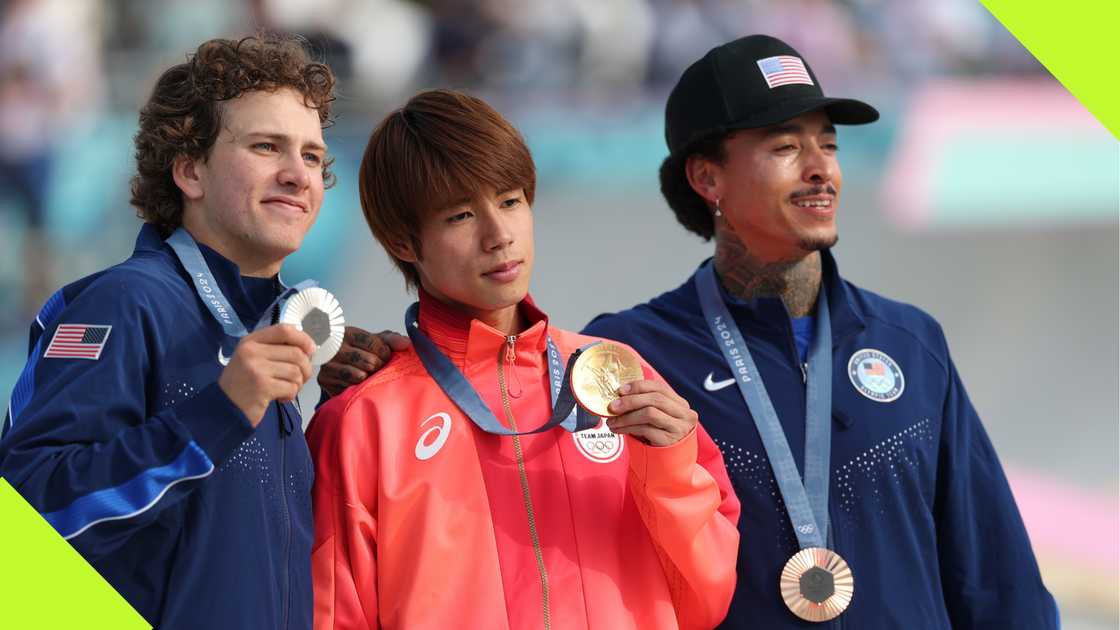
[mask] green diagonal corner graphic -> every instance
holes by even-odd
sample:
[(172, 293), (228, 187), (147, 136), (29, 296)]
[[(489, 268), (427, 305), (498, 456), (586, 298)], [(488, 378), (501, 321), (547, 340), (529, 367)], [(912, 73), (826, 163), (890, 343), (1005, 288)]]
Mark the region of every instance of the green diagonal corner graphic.
[(0, 627), (16, 630), (31, 629), (40, 630), (87, 628), (124, 630), (152, 628), (4, 479), (0, 478), (0, 601)]
[(1116, 137), (1120, 140), (1120, 92), (1117, 88), (1118, 69), (1120, 65), (1120, 49), (1116, 44), (1115, 28), (1120, 21), (1120, 0), (1073, 0), (1063, 3), (1046, 0), (980, 0), (982, 4), (1068, 90)]

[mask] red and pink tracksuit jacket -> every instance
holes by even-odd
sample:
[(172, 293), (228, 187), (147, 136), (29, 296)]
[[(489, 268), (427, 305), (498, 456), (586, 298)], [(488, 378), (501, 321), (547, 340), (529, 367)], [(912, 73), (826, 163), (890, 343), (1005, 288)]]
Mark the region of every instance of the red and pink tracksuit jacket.
[[(312, 555), (316, 628), (431, 628), (592, 630), (712, 628), (725, 616), (735, 584), (739, 508), (718, 449), (700, 426), (672, 447), (653, 447), (609, 431), (605, 425), (575, 435), (560, 429), (515, 438), (484, 433), (443, 393), (412, 350), (397, 353), (384, 369), (320, 407), (307, 436), (316, 464), (314, 491), (315, 541)], [(551, 335), (565, 362), (569, 353), (596, 339), (554, 328), (528, 298), (520, 306), (532, 325), (513, 339), (422, 294), (419, 326), (465, 375), (499, 420), (522, 431), (542, 425), (550, 415), (546, 335)], [(647, 377), (660, 379), (646, 364)]]

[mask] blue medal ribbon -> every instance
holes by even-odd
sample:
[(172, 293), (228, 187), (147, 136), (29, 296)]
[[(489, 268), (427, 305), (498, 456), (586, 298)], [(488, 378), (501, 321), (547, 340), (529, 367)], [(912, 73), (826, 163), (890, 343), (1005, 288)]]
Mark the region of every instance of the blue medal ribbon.
[(805, 478), (803, 484), (778, 417), (745, 341), (720, 294), (713, 265), (710, 260), (697, 271), (697, 287), (704, 316), (748, 407), (761, 438), (801, 549), (816, 547), (827, 548), (826, 540), (829, 526), (828, 503), (830, 456), (832, 358), (830, 317), (825, 287), (822, 282), (817, 302), (816, 331), (809, 355), (807, 376), (806, 412)]
[[(172, 249), (185, 269), (191, 277), (196, 291), (215, 319), (221, 326), (226, 335), (236, 338), (244, 337), (249, 333), (229, 301), (224, 295), (208, 266), (196, 240), (181, 226), (165, 241)], [(284, 290), (268, 307), (254, 329), (255, 330), (272, 324), (272, 311), (300, 290), (319, 285), (313, 280), (306, 280), (291, 287), (282, 286)]]
[(478, 428), (488, 433), (508, 436), (541, 433), (558, 426), (569, 432), (576, 432), (597, 427), (601, 419), (577, 405), (567, 375), (583, 351), (599, 343), (595, 342), (577, 350), (570, 355), (566, 368), (561, 368), (560, 354), (550, 336), (546, 337), (549, 366), (550, 395), (552, 406), (552, 414), (549, 420), (538, 428), (527, 431), (514, 431), (503, 426), (463, 374), (418, 326), (419, 303), (414, 303), (407, 310), (405, 316), (405, 328), (422, 363), (429, 374), (445, 393)]

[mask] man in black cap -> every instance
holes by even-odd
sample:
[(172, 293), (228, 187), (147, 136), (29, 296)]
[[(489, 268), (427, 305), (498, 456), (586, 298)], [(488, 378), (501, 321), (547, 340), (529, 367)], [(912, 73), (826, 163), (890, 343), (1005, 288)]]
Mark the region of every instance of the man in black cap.
[(1027, 535), (1000, 464), (952, 362), (942, 330), (929, 314), (854, 286), (842, 279), (829, 249), (838, 241), (835, 220), (842, 184), (835, 125), (873, 123), (879, 112), (861, 101), (826, 97), (808, 63), (790, 46), (772, 37), (754, 34), (715, 48), (687, 69), (670, 95), (666, 110), (666, 138), (670, 151), (660, 170), (661, 190), (683, 227), (715, 243), (715, 255), (680, 287), (624, 312), (597, 317), (584, 332), (630, 343), (689, 401), (722, 451), (742, 506), (738, 588), (723, 627), (772, 629), (816, 626), (869, 629), (1055, 628), (1058, 624), (1056, 603), (1043, 585)]
[[(702, 424), (719, 445), (742, 505), (738, 585), (723, 628), (993, 629), (1058, 627), (1056, 603), (1043, 585), (1030, 543), (1000, 464), (952, 362), (942, 330), (929, 314), (854, 286), (841, 278), (830, 250), (837, 240), (835, 217), (842, 185), (835, 125), (873, 123), (879, 112), (861, 101), (826, 97), (809, 65), (793, 48), (774, 38), (756, 34), (719, 46), (687, 69), (670, 96), (666, 111), (666, 138), (670, 151), (660, 170), (662, 192), (683, 227), (716, 244), (714, 255), (680, 286), (630, 310), (597, 317), (583, 332), (629, 343), (697, 410)], [(364, 378), (360, 365), (341, 365), (353, 353), (342, 352), (326, 374)]]

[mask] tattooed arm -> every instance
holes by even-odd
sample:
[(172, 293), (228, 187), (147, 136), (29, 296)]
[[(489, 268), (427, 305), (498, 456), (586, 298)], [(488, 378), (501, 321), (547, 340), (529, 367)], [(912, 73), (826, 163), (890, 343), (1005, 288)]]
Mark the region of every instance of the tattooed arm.
[(335, 396), (348, 386), (361, 382), (387, 364), (393, 352), (405, 350), (411, 344), (408, 338), (394, 332), (386, 331), (374, 334), (360, 328), (346, 326), (343, 343), (337, 354), (327, 363), (321, 367), (317, 381), (326, 396)]

